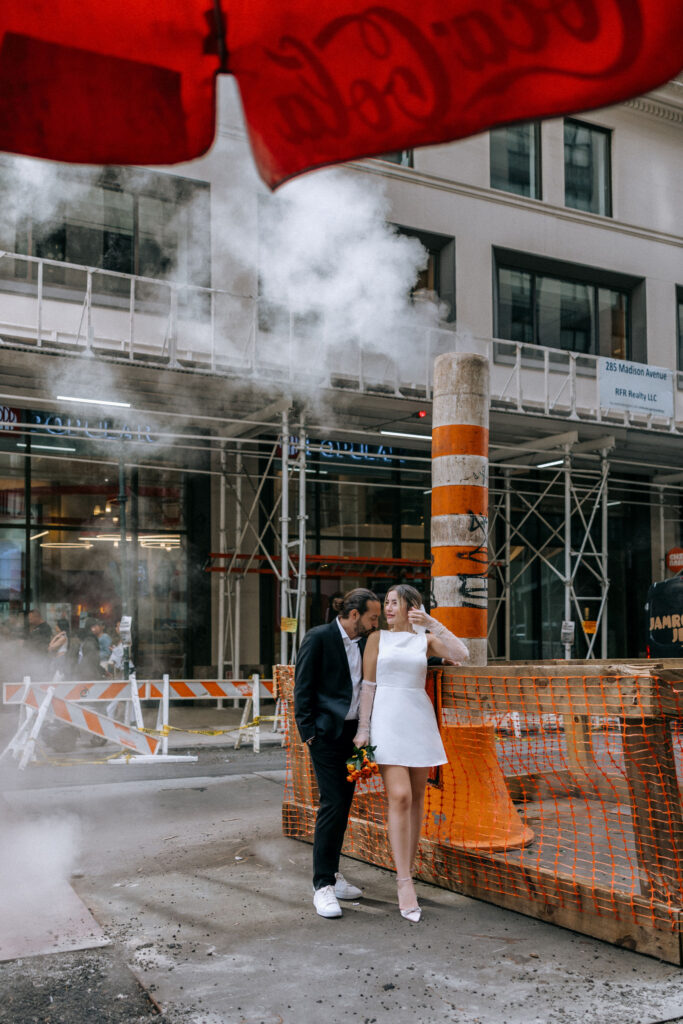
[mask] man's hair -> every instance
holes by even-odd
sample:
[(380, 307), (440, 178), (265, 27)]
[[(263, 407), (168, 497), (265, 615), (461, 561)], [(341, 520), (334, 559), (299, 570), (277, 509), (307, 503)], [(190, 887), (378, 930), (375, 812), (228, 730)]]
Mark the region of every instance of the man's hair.
[(344, 619), (348, 618), (352, 610), (356, 609), (361, 617), (367, 610), (368, 602), (379, 601), (379, 599), (375, 593), (365, 588), (356, 588), (343, 595), (343, 605), (339, 616)]
[(419, 609), (423, 603), (422, 598), (418, 590), (412, 586), (407, 584), (393, 584), (387, 592), (387, 595), (392, 592), (397, 593), (399, 600), (405, 601), (408, 609), (415, 608)]

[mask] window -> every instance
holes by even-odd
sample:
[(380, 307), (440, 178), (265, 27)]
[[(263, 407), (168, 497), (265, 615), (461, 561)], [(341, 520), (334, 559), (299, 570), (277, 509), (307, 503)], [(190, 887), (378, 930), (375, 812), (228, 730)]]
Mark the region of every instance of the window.
[(678, 286), (676, 290), (677, 296), (677, 366), (679, 371), (683, 373), (683, 286)]
[(490, 187), (537, 199), (541, 198), (540, 149), (540, 127), (536, 122), (506, 126), (490, 132)]
[(610, 143), (610, 131), (571, 119), (566, 119), (564, 123), (565, 183), (565, 204), (569, 207), (606, 216), (612, 216), (611, 192)]
[(411, 168), (414, 167), (413, 154), (413, 149), (406, 149), (384, 153), (375, 158), (402, 166)]
[[(10, 211), (2, 226), (3, 244), (15, 253), (127, 274), (166, 279), (207, 287), (210, 283), (210, 242), (209, 185), (169, 175), (119, 168), (108, 168), (93, 172), (59, 171), (57, 180), (48, 182), (46, 190), (54, 200), (47, 206), (44, 198), (16, 200), (16, 167), (0, 165), (0, 201), (5, 201)], [(75, 286), (82, 284), (83, 273), (46, 265), (44, 275), (44, 284)], [(35, 268), (26, 262), (14, 261), (14, 277), (35, 280)], [(125, 291), (127, 284), (119, 278), (98, 278), (98, 287)]]
[(456, 320), (455, 295), (455, 238), (396, 225), (397, 232), (418, 239), (427, 251), (428, 255), (427, 265), (420, 273), (412, 293), (433, 291), (448, 308), (447, 321), (452, 322)]
[(631, 320), (632, 292), (637, 282), (612, 273), (499, 250), (496, 255), (496, 282), (497, 288), (496, 337), (580, 353), (631, 359)]

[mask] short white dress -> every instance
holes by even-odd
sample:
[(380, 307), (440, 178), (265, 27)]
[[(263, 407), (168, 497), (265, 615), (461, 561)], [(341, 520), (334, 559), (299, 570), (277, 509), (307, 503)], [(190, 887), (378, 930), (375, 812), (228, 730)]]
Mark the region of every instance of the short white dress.
[(371, 719), (370, 742), (375, 748), (375, 761), (379, 764), (401, 765), (411, 767), (431, 767), (447, 763), (447, 758), (439, 733), (434, 707), (425, 690), (427, 667), (427, 636), (413, 632), (380, 630), (376, 680), (377, 684)]

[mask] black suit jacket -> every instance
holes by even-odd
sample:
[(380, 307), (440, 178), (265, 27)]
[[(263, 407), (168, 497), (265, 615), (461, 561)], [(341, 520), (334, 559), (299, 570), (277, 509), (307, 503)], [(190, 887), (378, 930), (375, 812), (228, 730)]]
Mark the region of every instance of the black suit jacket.
[[(329, 624), (315, 627), (307, 632), (297, 654), (294, 693), (295, 717), (300, 736), (304, 743), (312, 737), (325, 737), (333, 740), (340, 736), (352, 700), (352, 684), (345, 647), (336, 618)], [(365, 637), (359, 643), (361, 658), (365, 645)]]

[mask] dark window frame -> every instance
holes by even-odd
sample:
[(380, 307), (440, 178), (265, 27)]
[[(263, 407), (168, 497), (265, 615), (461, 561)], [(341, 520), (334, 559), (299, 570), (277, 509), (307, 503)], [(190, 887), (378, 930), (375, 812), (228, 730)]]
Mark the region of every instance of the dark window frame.
[[(541, 129), (540, 122), (532, 121), (516, 125), (507, 125), (491, 130), (489, 134), (489, 182), (491, 188), (512, 194), (541, 201), (543, 197), (542, 180), (542, 162)], [(531, 128), (533, 133), (533, 152), (531, 160), (535, 179), (535, 189), (527, 193), (515, 188), (493, 183), (493, 141), (496, 133), (501, 134), (515, 128), (523, 126)]]
[[(612, 139), (613, 133), (612, 129), (574, 118), (566, 117), (563, 125), (564, 171), (564, 203), (566, 207), (595, 215), (609, 217), (613, 217), (612, 160)], [(601, 184), (604, 202), (604, 210), (587, 209), (569, 202), (567, 194), (568, 171), (567, 152), (567, 126), (571, 126), (588, 131), (605, 139), (604, 180)]]
[(597, 318), (599, 289), (607, 289), (625, 294), (626, 300), (625, 353), (618, 357), (628, 360), (647, 361), (643, 350), (636, 352), (634, 327), (640, 320), (643, 324), (641, 330), (644, 336), (644, 310), (637, 309), (637, 292), (641, 291), (644, 303), (644, 279), (609, 270), (561, 261), (526, 253), (493, 247), (494, 336), (499, 339), (515, 342), (519, 339), (506, 339), (501, 335), (500, 270), (510, 270), (530, 274), (531, 286), (529, 304), (531, 315), (532, 339), (520, 343), (539, 348), (550, 347), (539, 338), (539, 322), (537, 296), (538, 279), (543, 277), (569, 284), (589, 285), (592, 289), (591, 345), (587, 352), (579, 352), (575, 349), (566, 349), (562, 351), (577, 351), (578, 355), (600, 356)]
[(376, 159), (396, 165), (401, 167), (414, 168), (414, 149), (402, 149), (404, 150), (391, 151), (377, 156)]
[(683, 374), (683, 285), (676, 285), (676, 326), (677, 348), (677, 369), (679, 374)]
[(434, 290), (442, 301), (448, 305), (449, 311), (445, 318), (446, 322), (454, 322), (456, 318), (456, 241), (454, 236), (443, 235), (397, 224), (392, 225), (399, 234), (415, 238), (424, 246), (433, 262), (434, 278)]
[[(149, 171), (127, 167), (107, 166), (100, 169), (57, 168), (57, 180), (64, 183), (64, 198), (56, 202), (56, 216), (52, 222), (41, 221), (28, 210), (17, 220), (15, 252), (29, 257), (52, 259), (85, 268), (99, 264), (66, 259), (67, 204), (69, 189), (76, 185), (132, 196), (132, 228), (129, 267), (106, 265), (116, 261), (116, 253), (112, 251), (112, 240), (119, 236), (95, 224), (92, 229), (101, 233), (104, 240), (113, 235), (102, 249), (103, 256), (99, 269), (132, 276), (148, 277), (198, 288), (211, 288), (210, 239), (211, 228), (210, 183), (159, 171)], [(155, 268), (143, 265), (145, 244), (149, 247), (149, 241), (141, 230), (140, 204), (145, 198), (173, 204), (178, 212), (187, 204), (192, 204), (194, 215), (188, 227), (188, 254), (201, 254), (201, 262), (188, 264), (185, 279), (178, 278), (178, 265), (168, 274), (169, 266), (160, 265)], [(16, 261), (14, 277), (34, 287), (35, 271), (31, 264)], [(79, 271), (61, 272), (51, 267), (54, 286), (73, 287), (71, 279)], [(0, 174), (10, 163), (0, 159)], [(50, 245), (56, 246), (56, 255), (50, 255)], [(65, 217), (59, 220), (60, 211)], [(81, 230), (89, 230), (85, 224)]]

